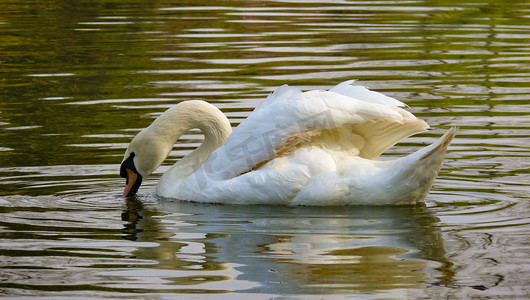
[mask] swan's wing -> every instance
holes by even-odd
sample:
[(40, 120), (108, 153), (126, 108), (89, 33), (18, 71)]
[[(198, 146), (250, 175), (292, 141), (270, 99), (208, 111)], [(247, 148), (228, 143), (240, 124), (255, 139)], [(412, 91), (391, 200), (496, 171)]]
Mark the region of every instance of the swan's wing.
[(372, 91), (363, 86), (356, 86), (351, 84), (356, 80), (349, 80), (339, 84), (329, 90), (361, 101), (371, 103), (375, 103), (395, 108), (402, 116), (404, 122), (400, 123), (393, 122), (393, 120), (385, 119), (372, 120), (371, 122), (358, 123), (353, 126), (353, 131), (365, 138), (365, 145), (360, 151), (360, 156), (371, 159), (375, 159), (393, 145), (405, 138), (424, 131), (430, 127), (422, 120), (418, 119), (411, 113), (398, 107), (409, 107), (402, 102), (378, 92)]
[(426, 131), (430, 126), (422, 120), (417, 118), (409, 112), (399, 108), (397, 110), (403, 118), (401, 123), (392, 122), (392, 120), (386, 119), (379, 119), (368, 122), (354, 124), (352, 130), (365, 138), (365, 142), (364, 147), (360, 151), (359, 156), (369, 159), (376, 159), (385, 151), (400, 141), (412, 135)]
[(254, 111), (256, 111), (278, 101), (289, 99), (297, 96), (298, 95), (302, 94), (302, 91), (296, 88), (288, 86), (289, 85), (285, 84), (276, 89), (273, 93), (269, 94), (269, 96), (262, 102), (258, 106)]
[(367, 102), (372, 103), (376, 103), (388, 106), (395, 107), (407, 107), (407, 105), (402, 102), (378, 92), (372, 91), (363, 86), (352, 85), (356, 80), (350, 80), (343, 82), (334, 87), (329, 90), (358, 100)]
[[(283, 85), (267, 99), (265, 104), (257, 109), (233, 131), (224, 146), (216, 150), (204, 165), (198, 170), (211, 178), (230, 179), (250, 171), (279, 156), (287, 154), (291, 150), (304, 143), (317, 143), (322, 147), (348, 152), (347, 148), (351, 148), (349, 153), (368, 158), (376, 158), (384, 151), (405, 137), (423, 131), (427, 128), (427, 124), (397, 106), (400, 102), (396, 100), (392, 101), (380, 96), (363, 91), (363, 100), (355, 99), (353, 95), (327, 91), (311, 91), (303, 93)], [(339, 91), (344, 92), (344, 86)], [(371, 95), (374, 100), (365, 95)]]

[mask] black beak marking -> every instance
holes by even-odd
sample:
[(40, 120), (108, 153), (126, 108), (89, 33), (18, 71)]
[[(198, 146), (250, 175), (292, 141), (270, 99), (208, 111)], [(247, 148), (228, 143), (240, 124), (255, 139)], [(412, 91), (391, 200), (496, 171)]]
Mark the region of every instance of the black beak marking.
[(126, 196), (127, 197), (132, 196), (136, 194), (142, 182), (142, 177), (137, 170), (135, 165), (134, 162), (135, 153), (133, 151), (128, 158), (124, 161), (122, 163), (120, 167), (120, 175), (122, 178), (126, 178), (126, 184), (130, 183), (129, 182), (129, 177), (127, 172), (127, 168), (133, 172), (137, 175), (137, 178), (132, 187), (130, 191)]

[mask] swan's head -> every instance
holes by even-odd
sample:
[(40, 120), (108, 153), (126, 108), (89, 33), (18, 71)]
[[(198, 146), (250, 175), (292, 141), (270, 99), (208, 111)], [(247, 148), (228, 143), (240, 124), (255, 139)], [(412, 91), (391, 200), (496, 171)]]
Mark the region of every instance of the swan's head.
[(172, 143), (169, 143), (164, 137), (151, 132), (150, 128), (148, 127), (135, 136), (129, 145), (125, 153), (120, 169), (120, 176), (126, 179), (126, 185), (123, 194), (124, 197), (132, 196), (137, 193), (143, 179), (155, 171), (168, 155), (171, 148)]

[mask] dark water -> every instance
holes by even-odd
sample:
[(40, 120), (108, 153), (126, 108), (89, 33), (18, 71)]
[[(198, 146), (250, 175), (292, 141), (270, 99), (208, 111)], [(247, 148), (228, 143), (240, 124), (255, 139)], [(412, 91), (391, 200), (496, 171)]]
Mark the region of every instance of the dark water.
[[(527, 1), (200, 1), (4, 1), (0, 2), (0, 296), (127, 298), (173, 298), (184, 295), (190, 298), (316, 298), (527, 298), (530, 293), (530, 204), (528, 195), (530, 144), (530, 6)], [(425, 204), (411, 207), (332, 207), (328, 208), (202, 205), (157, 199), (152, 192), (160, 173), (200, 143), (202, 136), (193, 130), (176, 146), (165, 166), (145, 182), (138, 197), (127, 202), (120, 196), (124, 182), (117, 174), (124, 150), (132, 136), (166, 108), (182, 100), (201, 99), (217, 105), (236, 127), (273, 88), (285, 83), (302, 88), (327, 88), (344, 80), (356, 78), (362, 84), (402, 100), (411, 107), (411, 111), (428, 122), (435, 130), (409, 139), (389, 151), (389, 157), (406, 154), (432, 141), (450, 126), (460, 126), (459, 134), (448, 152), (446, 163)]]

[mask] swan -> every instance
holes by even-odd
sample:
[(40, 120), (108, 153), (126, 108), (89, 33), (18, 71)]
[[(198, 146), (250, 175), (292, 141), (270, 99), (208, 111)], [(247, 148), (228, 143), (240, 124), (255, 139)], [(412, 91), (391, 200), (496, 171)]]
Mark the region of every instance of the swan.
[(423, 201), (441, 167), (447, 148), (458, 130), (453, 126), (438, 141), (407, 156), (393, 160), (380, 160), (380, 155), (402, 139), (427, 130), (429, 125), (404, 109), (407, 105), (395, 99), (353, 83), (350, 79), (328, 90), (313, 90), (304, 92), (285, 84), (274, 91), (242, 122), (233, 131), (227, 117), (215, 106), (199, 100), (184, 101), (168, 109), (132, 139), (125, 153), (120, 169), (120, 176), (127, 179), (123, 197), (135, 195), (143, 180), (162, 164), (181, 135), (189, 129), (198, 128), (204, 135), (204, 141), (199, 147), (178, 161), (162, 175), (156, 189), (156, 195), (188, 201), (230, 204), (270, 204), (322, 206), (329, 205), (390, 205), (413, 204)]

